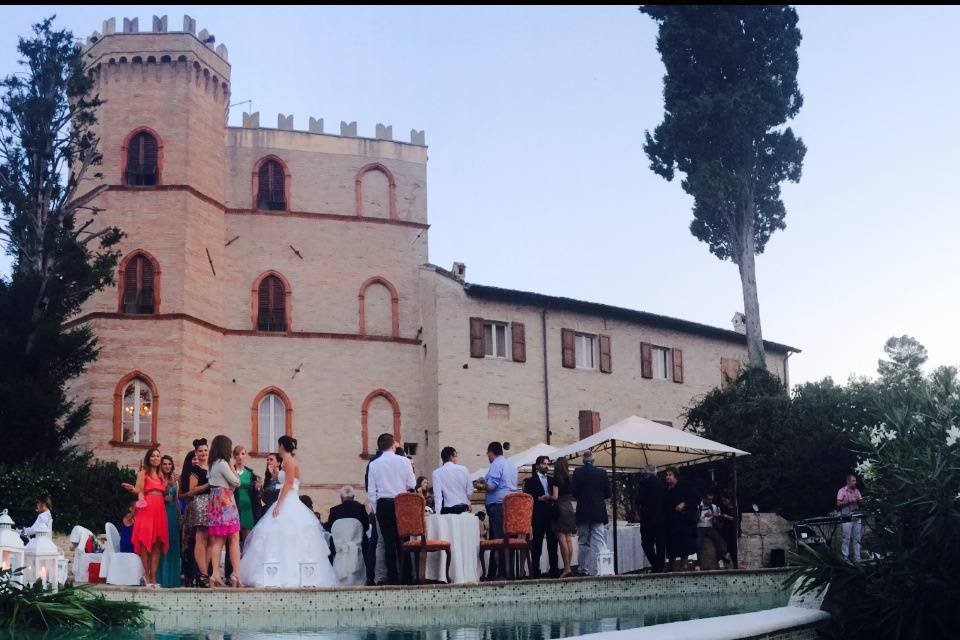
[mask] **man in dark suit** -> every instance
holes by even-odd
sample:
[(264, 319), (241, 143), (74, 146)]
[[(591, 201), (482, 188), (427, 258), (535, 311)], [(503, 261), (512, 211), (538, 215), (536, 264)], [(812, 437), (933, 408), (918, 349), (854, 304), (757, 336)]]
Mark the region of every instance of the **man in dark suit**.
[(531, 477), (524, 481), (523, 491), (534, 498), (534, 509), (532, 519), (533, 530), (532, 551), (532, 577), (536, 578), (540, 577), (540, 560), (544, 536), (546, 536), (547, 548), (551, 578), (559, 576), (558, 561), (558, 540), (552, 526), (555, 510), (555, 503), (553, 495), (554, 482), (552, 477), (548, 476), (549, 460), (548, 456), (539, 456), (536, 460)]
[(348, 485), (341, 488), (340, 492), (341, 504), (335, 506), (330, 509), (329, 520), (323, 525), (327, 531), (332, 531), (332, 527), (335, 522), (340, 519), (354, 518), (360, 522), (365, 533), (366, 533), (369, 523), (369, 516), (365, 507), (355, 500), (355, 493), (353, 487)]
[(597, 554), (606, 549), (605, 525), (608, 521), (606, 502), (612, 495), (606, 472), (595, 467), (592, 453), (588, 449), (583, 456), (584, 465), (576, 470), (572, 477), (572, 493), (577, 502), (576, 511), (576, 520), (578, 532), (578, 567), (580, 575), (598, 575)]
[(666, 543), (664, 509), (664, 499), (665, 487), (656, 474), (656, 466), (647, 464), (639, 483), (636, 502), (640, 517), (641, 545), (654, 573), (663, 572), (665, 559)]

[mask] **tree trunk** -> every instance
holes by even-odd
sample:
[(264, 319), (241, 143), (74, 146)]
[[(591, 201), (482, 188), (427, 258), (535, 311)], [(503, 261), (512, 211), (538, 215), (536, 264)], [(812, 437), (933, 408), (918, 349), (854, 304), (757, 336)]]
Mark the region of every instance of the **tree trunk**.
[(741, 253), (737, 262), (741, 279), (746, 323), (746, 334), (749, 362), (750, 366), (766, 369), (765, 353), (763, 343), (755, 269), (755, 244), (753, 230), (753, 218), (751, 210), (745, 218), (745, 223), (740, 245)]

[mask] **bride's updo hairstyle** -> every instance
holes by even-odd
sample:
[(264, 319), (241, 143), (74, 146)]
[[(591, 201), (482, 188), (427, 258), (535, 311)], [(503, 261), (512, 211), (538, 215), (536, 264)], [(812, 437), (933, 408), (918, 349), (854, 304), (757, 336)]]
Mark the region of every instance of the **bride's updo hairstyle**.
[(297, 440), (291, 436), (285, 435), (279, 438), (278, 441), (279, 446), (283, 448), (287, 452), (292, 454), (297, 448)]

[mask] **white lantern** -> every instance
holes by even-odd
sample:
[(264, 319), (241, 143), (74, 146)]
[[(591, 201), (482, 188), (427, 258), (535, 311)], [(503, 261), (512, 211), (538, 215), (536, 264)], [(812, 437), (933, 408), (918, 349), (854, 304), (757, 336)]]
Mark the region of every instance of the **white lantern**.
[(300, 574), (300, 587), (320, 587), (320, 568), (319, 563), (315, 562), (299, 562)]
[(263, 565), (263, 587), (280, 587), (280, 566), (279, 562), (265, 562)]
[(5, 509), (0, 512), (0, 566), (5, 570), (13, 570), (24, 567), (24, 544), (18, 533), (12, 529), (14, 522), (8, 515), (8, 511)]
[(42, 523), (34, 528), (35, 534), (25, 548), (25, 563), (24, 578), (29, 584), (41, 580), (44, 586), (50, 588), (56, 593), (59, 586), (59, 562), (60, 552), (52, 540), (49, 525)]

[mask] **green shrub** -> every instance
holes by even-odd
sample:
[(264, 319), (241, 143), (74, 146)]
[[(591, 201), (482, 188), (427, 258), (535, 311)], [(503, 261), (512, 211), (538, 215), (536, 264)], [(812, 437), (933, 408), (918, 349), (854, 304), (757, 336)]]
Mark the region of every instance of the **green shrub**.
[(74, 525), (81, 525), (97, 533), (102, 532), (106, 521), (116, 522), (125, 512), (133, 496), (119, 487), (122, 482), (134, 483), (135, 472), (116, 463), (94, 460), (90, 453), (73, 457), (53, 468), (40, 468), (30, 465), (16, 466), (0, 465), (0, 508), (7, 508), (18, 526), (28, 526), (36, 518), (35, 503), (41, 497), (48, 494), (53, 501), (54, 527), (56, 531), (68, 533)]

